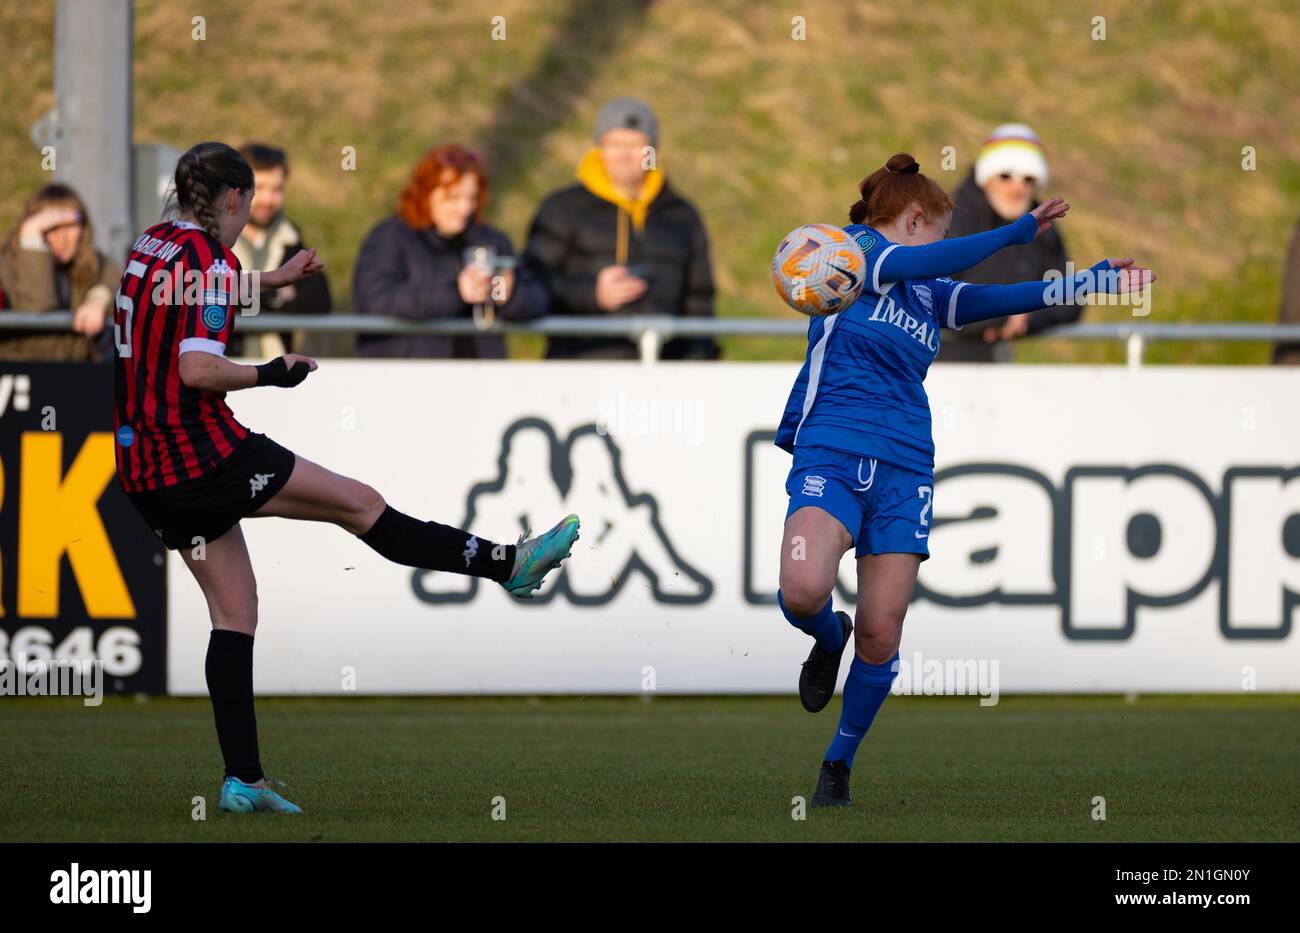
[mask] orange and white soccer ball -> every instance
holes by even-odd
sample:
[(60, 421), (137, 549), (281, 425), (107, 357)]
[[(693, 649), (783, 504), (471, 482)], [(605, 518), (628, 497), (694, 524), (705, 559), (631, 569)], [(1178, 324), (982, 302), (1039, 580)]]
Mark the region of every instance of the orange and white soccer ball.
[(859, 297), (864, 283), (866, 262), (862, 251), (850, 236), (840, 228), (827, 224), (810, 224), (797, 228), (784, 237), (777, 249), (772, 261), (772, 276), (777, 292), (790, 307), (806, 315), (823, 315), (835, 313), (851, 305)]

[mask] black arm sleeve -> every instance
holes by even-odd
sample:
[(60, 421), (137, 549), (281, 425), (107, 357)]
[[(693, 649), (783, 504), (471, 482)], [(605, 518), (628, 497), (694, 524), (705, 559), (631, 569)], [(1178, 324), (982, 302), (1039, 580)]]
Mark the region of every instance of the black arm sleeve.
[(371, 232), (364, 242), (357, 260), (354, 276), (353, 301), (358, 313), (395, 316), (416, 319), (457, 316), (464, 313), (465, 305), (459, 294), (454, 266), (437, 263), (432, 256), (427, 263), (409, 263), (390, 229), (382, 225)]
[[(685, 277), (685, 288), (682, 315), (686, 317), (713, 317), (715, 292), (707, 232), (698, 213), (693, 213), (692, 247), (688, 266)], [(714, 338), (707, 336), (678, 338), (673, 341), (672, 358), (698, 360), (713, 360), (719, 357), (719, 348)]]
[[(521, 261), (517, 261), (514, 268), (514, 285), (509, 299), (497, 309), (498, 315), (505, 320), (517, 321), (534, 319), (545, 315), (549, 309), (549, 295), (542, 280)], [(501, 234), (494, 238), (497, 255), (515, 257), (514, 248), (507, 236)]]
[(566, 269), (572, 233), (572, 223), (560, 201), (549, 197), (541, 206), (531, 225), (526, 246), (524, 264), (532, 275), (536, 276), (554, 299), (553, 311), (557, 313), (588, 314), (598, 313), (595, 297), (595, 274), (567, 274)]

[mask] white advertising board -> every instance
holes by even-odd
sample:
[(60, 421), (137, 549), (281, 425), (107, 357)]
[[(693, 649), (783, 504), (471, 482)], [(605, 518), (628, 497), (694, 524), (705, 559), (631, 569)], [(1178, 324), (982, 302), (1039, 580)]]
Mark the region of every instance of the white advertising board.
[[(392, 566), (340, 528), (269, 519), (243, 521), (261, 595), (255, 682), (262, 694), (641, 693), (792, 693), (809, 640), (787, 624), (774, 604), (789, 457), (770, 443), (797, 367), (793, 364), (665, 364), (329, 360), (302, 387), (231, 393), (230, 402), (240, 420), (306, 458), (375, 486), (395, 508), (511, 544), (525, 527), (542, 530), (572, 510), (584, 523), (573, 557), (532, 603), (519, 603), (492, 583)], [(902, 642), (919, 693), (924, 664), (978, 664), (994, 671), (1000, 692), (1300, 690), (1300, 647), (1290, 625), (1300, 589), (1300, 374), (1275, 369), (940, 366), (928, 379), (938, 454), (931, 540)], [(175, 554), (169, 556), (169, 690), (178, 694), (204, 694), (203, 662), (209, 624), (200, 592)], [(844, 561), (836, 608), (852, 608), (855, 577), (851, 554)]]

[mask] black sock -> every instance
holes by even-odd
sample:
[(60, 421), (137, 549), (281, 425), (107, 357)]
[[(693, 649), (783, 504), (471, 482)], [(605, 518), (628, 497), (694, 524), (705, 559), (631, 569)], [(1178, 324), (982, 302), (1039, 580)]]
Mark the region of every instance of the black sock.
[(206, 679), (213, 708), (217, 734), (224, 761), (226, 776), (233, 776), (245, 783), (253, 783), (264, 778), (260, 763), (253, 693), (253, 636), (229, 630), (214, 629), (211, 633), (205, 668)]
[(420, 521), (388, 506), (370, 529), (358, 538), (390, 561), (417, 568), (458, 573), (504, 582), (513, 574), (516, 549), (514, 545), (505, 545), (478, 538), (463, 530), (430, 521)]

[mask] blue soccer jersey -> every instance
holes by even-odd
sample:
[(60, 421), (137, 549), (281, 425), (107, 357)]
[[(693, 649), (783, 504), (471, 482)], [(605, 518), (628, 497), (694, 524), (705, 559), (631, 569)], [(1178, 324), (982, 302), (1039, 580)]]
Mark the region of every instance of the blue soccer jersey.
[(839, 313), (813, 318), (808, 329), (808, 355), (791, 392), (776, 437), (776, 445), (792, 453), (796, 446), (817, 446), (880, 460), (923, 473), (933, 471), (934, 455), (930, 408), (923, 381), (939, 350), (941, 326), (953, 326), (952, 315), (957, 295), (966, 285), (946, 277), (891, 282), (881, 280), (881, 264), (896, 247), (870, 226), (854, 225), (845, 228), (865, 254), (868, 280), (858, 301)]

